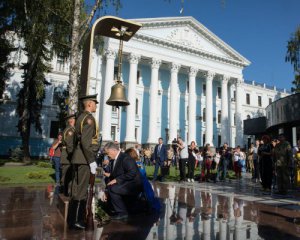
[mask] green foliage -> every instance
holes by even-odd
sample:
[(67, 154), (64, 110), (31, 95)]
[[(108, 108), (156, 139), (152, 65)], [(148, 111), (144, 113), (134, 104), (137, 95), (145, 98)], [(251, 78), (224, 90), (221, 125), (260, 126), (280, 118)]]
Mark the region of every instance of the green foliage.
[[(32, 184), (47, 183), (55, 183), (54, 178), (52, 178), (52, 177), (54, 173), (54, 169), (50, 168), (46, 168), (42, 169), (40, 167), (31, 165), (26, 165), (28, 166), (6, 166), (0, 167), (0, 177), (3, 178), (8, 179), (4, 182), (5, 181), (0, 181), (0, 185), (3, 184), (21, 184), (19, 185)], [(36, 172), (41, 173), (45, 176), (43, 178), (37, 179), (30, 178), (26, 175), (31, 172)], [(8, 178), (10, 179), (9, 181)]]
[(41, 161), (37, 163), (37, 166), (41, 168), (52, 168), (52, 164), (48, 162), (41, 162)]
[(30, 179), (46, 179), (47, 175), (47, 173), (43, 172), (30, 172), (25, 175)]
[(292, 82), (294, 85), (294, 87), (292, 87), (292, 92), (300, 92), (300, 26), (298, 26), (297, 30), (292, 35), (289, 41), (288, 40), (286, 59), (284, 59), (288, 62), (290, 62), (293, 66), (295, 74), (295, 78), (293, 82)]
[(11, 180), (11, 178), (7, 177), (0, 176), (0, 182), (7, 182)]
[(17, 162), (22, 161), (24, 155), (23, 153), (23, 149), (22, 151), (21, 147), (17, 147), (13, 149), (12, 149), (11, 153), (11, 157), (10, 155), (12, 161), (16, 161)]

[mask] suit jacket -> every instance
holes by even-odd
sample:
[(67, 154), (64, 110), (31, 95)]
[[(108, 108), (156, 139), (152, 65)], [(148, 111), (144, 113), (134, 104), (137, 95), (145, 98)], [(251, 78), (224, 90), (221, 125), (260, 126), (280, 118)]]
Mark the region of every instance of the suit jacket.
[(162, 163), (167, 160), (167, 150), (165, 145), (163, 143), (159, 152), (159, 144), (155, 146), (154, 153), (154, 160), (156, 161), (160, 161), (158, 162)]
[(109, 178), (111, 180), (116, 179), (117, 183), (111, 186), (111, 191), (118, 194), (123, 195), (135, 195), (139, 194), (142, 190), (142, 181), (141, 176), (136, 163), (134, 159), (131, 158), (131, 157), (124, 153), (120, 152), (119, 156), (118, 157), (115, 161), (116, 161), (115, 165), (111, 172), (111, 174)]

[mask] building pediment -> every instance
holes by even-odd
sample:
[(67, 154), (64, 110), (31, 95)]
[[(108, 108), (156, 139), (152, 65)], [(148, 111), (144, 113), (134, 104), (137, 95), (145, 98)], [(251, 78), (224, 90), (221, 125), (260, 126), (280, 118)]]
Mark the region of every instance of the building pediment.
[(223, 61), (228, 61), (241, 66), (248, 66), (251, 62), (240, 54), (219, 38), (198, 21), (192, 17), (175, 17), (173, 18), (161, 18), (139, 19), (135, 19), (135, 21), (142, 23), (142, 27), (135, 36), (136, 39), (143, 40), (159, 45), (172, 48), (199, 55), (208, 58), (212, 58)]

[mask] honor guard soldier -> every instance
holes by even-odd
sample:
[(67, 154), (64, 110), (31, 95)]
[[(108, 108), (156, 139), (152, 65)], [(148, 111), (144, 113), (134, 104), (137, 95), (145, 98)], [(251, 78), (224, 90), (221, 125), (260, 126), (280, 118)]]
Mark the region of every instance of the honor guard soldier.
[(84, 111), (77, 117), (75, 127), (76, 135), (72, 159), (73, 169), (73, 175), (71, 199), (69, 207), (68, 223), (70, 228), (85, 229), (85, 216), (87, 193), (88, 186), (89, 184), (90, 174), (95, 174), (97, 166), (96, 161), (96, 155), (99, 149), (98, 134), (98, 129), (96, 121), (92, 114), (96, 112), (96, 107), (98, 103), (97, 98), (97, 94), (93, 95), (89, 95), (79, 98), (82, 102), (84, 109)]
[(73, 115), (69, 115), (65, 118), (67, 122), (67, 127), (64, 129), (62, 139), (62, 146), (61, 161), (62, 175), (61, 180), (62, 192), (63, 192), (65, 196), (69, 196), (72, 178), (72, 172), (71, 163), (74, 146), (75, 126), (75, 114), (71, 114)]

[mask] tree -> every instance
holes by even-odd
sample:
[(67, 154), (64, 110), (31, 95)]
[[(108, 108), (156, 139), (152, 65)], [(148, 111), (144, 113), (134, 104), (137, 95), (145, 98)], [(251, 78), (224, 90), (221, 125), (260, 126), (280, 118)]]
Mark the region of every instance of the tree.
[(292, 82), (294, 85), (295, 86), (291, 88), (292, 92), (296, 92), (299, 93), (300, 91), (300, 26), (298, 26), (297, 30), (292, 35), (289, 41), (288, 40), (287, 48), (286, 61), (291, 63), (293, 65), (295, 76), (294, 81)]

